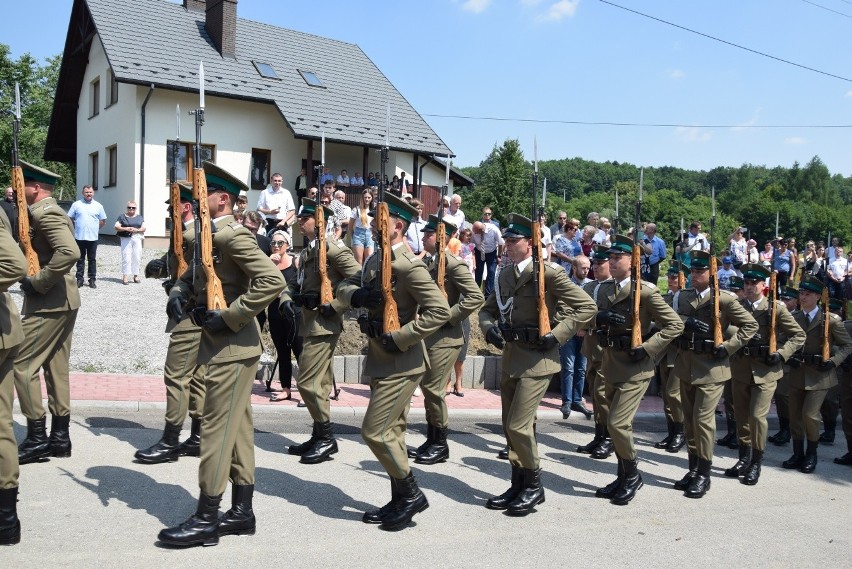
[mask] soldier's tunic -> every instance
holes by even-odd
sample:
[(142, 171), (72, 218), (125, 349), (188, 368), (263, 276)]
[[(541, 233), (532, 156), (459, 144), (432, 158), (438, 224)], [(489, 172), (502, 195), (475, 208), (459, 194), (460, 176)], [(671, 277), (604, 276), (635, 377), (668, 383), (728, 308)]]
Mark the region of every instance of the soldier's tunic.
[[(852, 355), (849, 355), (840, 367), (838, 371), (838, 380), (840, 387), (840, 397), (842, 424), (843, 431), (849, 445), (848, 451), (852, 452)], [(852, 320), (848, 320), (843, 323), (847, 333), (852, 337)]]
[[(391, 333), (393, 340), (400, 353), (390, 351), (381, 345), (380, 334), (373, 334), (368, 341), (368, 351), (365, 361), (364, 374), (371, 378), (371, 396), (362, 426), (362, 437), (390, 476), (396, 479), (405, 479), (410, 472), (404, 436), (411, 397), (427, 371), (429, 363), (423, 340), (449, 320), (450, 310), (446, 300), (429, 274), (425, 264), (408, 250), (403, 241), (392, 247), (391, 277), (393, 285), (393, 297), (397, 304), (400, 329)], [(371, 256), (364, 266), (362, 274), (347, 278), (338, 290), (338, 297), (348, 306), (354, 292), (363, 285), (379, 290), (381, 285), (377, 277), (381, 254), (377, 253)], [(381, 329), (383, 305), (369, 310), (368, 319)]]
[(43, 367), (50, 411), (53, 416), (70, 416), (69, 360), (73, 331), (80, 303), (80, 298), (74, 275), (69, 272), (79, 258), (79, 249), (74, 238), (72, 222), (53, 197), (43, 199), (30, 206), (32, 246), (38, 255), (40, 270), (30, 279), (36, 293), (25, 295), (22, 308), (24, 340), (15, 359), (15, 385), (22, 413), (30, 420), (37, 420), (45, 415), (41, 394), (39, 371)]
[[(666, 417), (671, 421), (675, 423), (683, 423), (684, 419), (683, 410), (680, 393), (680, 382), (674, 373), (674, 366), (678, 350), (676, 343), (672, 342), (667, 346), (661, 359), (658, 368), (660, 376), (660, 387), (663, 394), (664, 410)], [(669, 291), (662, 296), (667, 305), (671, 307), (674, 295), (674, 293)]]
[[(610, 406), (606, 396), (606, 392), (604, 378), (601, 372), (601, 365), (603, 357), (603, 349), (595, 332), (594, 316), (585, 328), (585, 334), (581, 350), (583, 355), (587, 358), (586, 381), (593, 403), (594, 422), (598, 425), (606, 425), (608, 420)], [(603, 281), (593, 281), (583, 285), (583, 291), (596, 302), (598, 297), (614, 292), (615, 284), (614, 279), (610, 278)]]
[[(509, 446), (509, 460), (513, 465), (532, 470), (539, 468), (539, 459), (534, 432), (534, 425), (538, 406), (546, 390), (552, 375), (561, 370), (558, 346), (543, 352), (538, 346), (538, 291), (534, 285), (532, 258), (504, 268), (500, 272), (495, 290), (489, 297), (479, 315), (481, 329), (486, 333), (492, 326), (500, 326), (507, 341), (503, 352), (500, 390), (501, 394), (503, 427)], [(562, 267), (555, 263), (544, 263), (545, 275), (545, 300), (553, 335), (561, 345), (576, 334), (581, 327), (595, 317), (596, 307), (591, 298), (572, 282)]]
[[(229, 214), (214, 220), (216, 231), (213, 235), (213, 247), (218, 253), (218, 262), (213, 266), (221, 282), (227, 308), (220, 312), (228, 328), (218, 332), (202, 329), (198, 363), (207, 366), (205, 381), (206, 392), (202, 420), (201, 457), (199, 469), (199, 487), (208, 496), (222, 495), (229, 479), (236, 485), (254, 485), (254, 442), (250, 395), (261, 351), (259, 330), (254, 317), (287, 287), (284, 279), (269, 258), (261, 252), (253, 235)], [(207, 306), (207, 280), (204, 270), (196, 271), (196, 282), (192, 284), (192, 273), (189, 269), (176, 283), (169, 295), (185, 302), (193, 298), (196, 306)]]

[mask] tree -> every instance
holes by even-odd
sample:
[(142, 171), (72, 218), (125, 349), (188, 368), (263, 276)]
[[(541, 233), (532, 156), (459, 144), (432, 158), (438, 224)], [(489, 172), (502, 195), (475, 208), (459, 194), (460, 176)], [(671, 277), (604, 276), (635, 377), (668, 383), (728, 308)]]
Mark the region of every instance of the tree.
[[(529, 216), (531, 212), (532, 180), (532, 165), (526, 162), (517, 139), (507, 139), (499, 148), (495, 145), (488, 157), (479, 165), (481, 179), (471, 191), (461, 194), (468, 212), (479, 212), (485, 206), (491, 207), (496, 218), (503, 221), (507, 213), (514, 212)], [(541, 176), (539, 184), (544, 180)], [(541, 200), (539, 192), (537, 199)]]

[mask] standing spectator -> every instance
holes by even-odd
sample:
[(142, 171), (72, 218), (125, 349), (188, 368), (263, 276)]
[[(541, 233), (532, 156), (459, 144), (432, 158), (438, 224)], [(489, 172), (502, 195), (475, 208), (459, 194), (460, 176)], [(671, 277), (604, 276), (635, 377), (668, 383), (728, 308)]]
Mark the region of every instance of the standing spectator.
[(447, 220), (454, 224), (459, 230), (463, 229), (465, 225), (465, 214), (460, 208), (462, 201), (461, 196), (454, 194), (450, 197), (449, 207), (445, 214), (448, 219)]
[(483, 207), (481, 222), (489, 222), (495, 225), (499, 230), (500, 226), (500, 222), (498, 220), (494, 219), (492, 210), (489, 206)]
[(476, 249), (474, 278), (478, 286), (482, 286), (483, 270), (486, 270), (486, 279), (483, 291), (487, 299), (494, 288), (494, 278), (496, 270), (498, 256), (502, 253), (504, 242), (499, 230), (491, 223), (474, 222), (472, 232), (472, 241)]
[(551, 233), (555, 240), (556, 236), (560, 236), (564, 231), (564, 226), (568, 220), (567, 216), (567, 212), (563, 211), (559, 211), (557, 214), (557, 222), (550, 227)]
[(553, 238), (547, 223), (547, 214), (543, 211), (539, 216), (539, 221), (541, 232), (542, 258), (545, 261), (549, 259), (553, 246)]
[(399, 176), (398, 183), (398, 187), (400, 195), (405, 192), (409, 192), (409, 183), (406, 178), (406, 172), (401, 171)]
[(342, 169), (336, 180), (336, 185), (340, 187), (347, 188), (350, 184), (350, 179), (346, 169)]
[(667, 251), (665, 243), (657, 234), (657, 226), (653, 223), (646, 223), (644, 233), (644, 241), (646, 245), (650, 247), (651, 251), (648, 257), (648, 272), (642, 271), (642, 279), (656, 285), (659, 278), (659, 263), (667, 257)]
[(361, 173), (356, 171), (354, 176), (350, 177), (350, 186), (352, 187), (359, 188), (364, 186), (364, 178), (359, 174)]
[(595, 244), (595, 238), (597, 234), (597, 228), (591, 225), (588, 225), (583, 228), (582, 237), (580, 244), (583, 255), (591, 258), (591, 252)]
[(772, 243), (770, 240), (765, 243), (764, 250), (760, 254), (760, 263), (768, 267), (771, 267), (773, 259), (774, 253)]
[[(568, 418), (572, 410), (580, 412), (589, 420), (592, 416), (592, 412), (586, 406), (583, 397), (583, 392), (585, 387), (586, 359), (581, 350), (584, 339), (585, 333), (582, 329), (560, 346), (559, 351), (561, 367), (561, 377), (562, 403), (561, 410), (564, 420)], [(574, 257), (570, 274), (570, 280), (580, 287), (591, 281), (587, 278), (590, 268), (590, 259), (582, 255)]]
[(808, 242), (806, 246), (806, 251), (803, 260), (804, 272), (816, 277), (825, 283), (827, 279), (828, 264), (825, 255), (825, 248), (822, 246), (816, 248), (813, 242)]
[(718, 269), (717, 274), (718, 283), (721, 290), (730, 290), (730, 278), (737, 275), (737, 271), (733, 267), (733, 259), (730, 257), (723, 257), (723, 267)]
[(701, 232), (702, 228), (702, 224), (698, 221), (694, 221), (689, 225), (689, 230), (686, 236), (684, 253), (694, 250), (710, 251), (710, 243), (705, 234)]
[(281, 174), (276, 172), (272, 176), (270, 185), (262, 192), (257, 205), (257, 210), (265, 216), (267, 227), (267, 233), (271, 234), (275, 229), (280, 228), (292, 235), (290, 227), (295, 221), (295, 206), (290, 191), (283, 187), (283, 178)]
[[(284, 318), (279, 311), (279, 300), (277, 296), (268, 307), (269, 332), (276, 349), (279, 377), (283, 391), (275, 393), (271, 396), (270, 401), (277, 402), (291, 399), (292, 378), (293, 374), (292, 357), (301, 358), (303, 338), (300, 334), (301, 308), (295, 307), (295, 318)], [(269, 257), (280, 271), (286, 282), (291, 296), (298, 288), (298, 263), (289, 253), (290, 237), (284, 230), (276, 230), (271, 236), (272, 253)]]
[(749, 239), (747, 242), (747, 262), (756, 264), (760, 262), (760, 256), (756, 246), (757, 242), (753, 239)]
[(324, 167), (323, 172), (320, 176), (318, 181), (318, 185), (321, 186), (326, 182), (330, 180), (334, 182), (334, 176), (331, 172), (329, 167)]
[(119, 216), (114, 227), (120, 239), (122, 262), (122, 281), (126, 286), (131, 275), (134, 283), (139, 283), (139, 267), (141, 259), (141, 253), (145, 230), (143, 215), (137, 214), (137, 204), (134, 200), (127, 203), (127, 212)]
[(827, 258), (829, 264), (834, 261), (837, 257), (836, 250), (839, 246), (839, 237), (832, 237), (830, 245), (826, 250)]
[(90, 288), (96, 288), (97, 264), (96, 260), (99, 231), (106, 223), (106, 216), (103, 206), (94, 199), (94, 191), (92, 186), (87, 185), (82, 188), (82, 198), (74, 202), (69, 210), (68, 215), (74, 223), (74, 236), (81, 253), (76, 266), (76, 282), (78, 287), (82, 287), (84, 282), (83, 278), (86, 258), (88, 257), (88, 284)]
[(261, 227), (263, 223), (263, 217), (256, 211), (247, 211), (243, 217), (242, 224), (245, 227), (254, 235), (259, 248), (266, 256), (270, 256), (272, 253), (270, 239), (267, 235), (260, 233)]
[(459, 239), (461, 246), (458, 255), (468, 266), (472, 275), (474, 274), (475, 264), (475, 246), (472, 240), (473, 231), (469, 227), (462, 230), (459, 234)]
[(349, 221), (352, 215), (352, 209), (345, 204), (346, 194), (344, 190), (336, 190), (333, 195), (333, 199), (328, 206), (334, 211), (336, 220), (341, 229), (342, 235), (345, 237), (349, 227)]
[(18, 210), (13, 187), (7, 187), (5, 191), (5, 195), (3, 200), (0, 205), (10, 221), (10, 230), (15, 241), (18, 242)]
[(297, 200), (301, 203), (302, 198), (306, 197), (308, 188), (310, 183), (308, 176), (307, 176), (305, 168), (302, 168), (294, 183), (294, 189), (297, 196)]
[(422, 259), (426, 256), (426, 251), (423, 246), (423, 232), (426, 222), (423, 218), (423, 203), (416, 199), (411, 199), (410, 204), (417, 209), (417, 217), (412, 219), (406, 232), (405, 238), (409, 248), (418, 258)]
[(597, 237), (603, 239), (602, 244), (610, 244), (614, 233), (612, 230), (612, 225), (609, 219), (605, 217), (601, 217), (599, 221), (599, 229)]
[(248, 199), (246, 191), (241, 191), (238, 197), (237, 196), (236, 204), (234, 208), (234, 213), (235, 217), (238, 216), (243, 217), (248, 209)]
[(733, 267), (738, 271), (740, 270), (740, 266), (749, 261), (747, 260), (748, 252), (748, 242), (744, 236), (745, 228), (739, 226), (729, 237), (729, 247), (730, 253), (733, 259)]
[(562, 226), (563, 232), (557, 235), (553, 243), (553, 256), (563, 267), (570, 276), (573, 269), (573, 262), (575, 258), (583, 254), (580, 243), (575, 240), (575, 236), (578, 231), (579, 225), (579, 220), (571, 219)]
[(371, 228), (370, 226), (372, 218), (369, 214), (372, 206), (373, 196), (371, 190), (364, 190), (361, 194), (361, 199), (359, 205), (352, 210), (351, 217), (354, 223), (350, 223), (350, 227), (353, 227), (352, 240), (352, 250), (356, 261), (360, 266), (372, 253), (374, 246)]
[(787, 247), (787, 240), (782, 238), (777, 241), (778, 245), (773, 252), (773, 262), (772, 269), (778, 272), (777, 279), (778, 287), (786, 286), (790, 277), (793, 266), (793, 256)]
[(843, 255), (843, 248), (839, 246), (834, 247), (836, 257), (834, 261), (829, 264), (828, 269), (828, 283), (830, 297), (843, 300), (844, 296), (844, 292), (843, 288), (844, 282), (849, 271), (849, 262)]

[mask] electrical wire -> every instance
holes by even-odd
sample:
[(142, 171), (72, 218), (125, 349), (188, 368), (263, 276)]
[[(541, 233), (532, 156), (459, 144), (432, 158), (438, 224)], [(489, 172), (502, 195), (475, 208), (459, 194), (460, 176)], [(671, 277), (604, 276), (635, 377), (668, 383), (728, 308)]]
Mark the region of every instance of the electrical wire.
[(852, 16), (816, 3), (809, 0), (800, 0), (803, 2), (822, 9), (833, 13), (845, 17), (852, 19)]
[(435, 114), (437, 113), (423, 113), (423, 116), (437, 118), (486, 121), (513, 122), (544, 124), (556, 124), (598, 126), (669, 128), (726, 128), (749, 129), (841, 129), (852, 128), (852, 124), (822, 125), (751, 125), (721, 124), (692, 124), (658, 123), (619, 122), (611, 121), (590, 121), (547, 119), (538, 119), (505, 117)]

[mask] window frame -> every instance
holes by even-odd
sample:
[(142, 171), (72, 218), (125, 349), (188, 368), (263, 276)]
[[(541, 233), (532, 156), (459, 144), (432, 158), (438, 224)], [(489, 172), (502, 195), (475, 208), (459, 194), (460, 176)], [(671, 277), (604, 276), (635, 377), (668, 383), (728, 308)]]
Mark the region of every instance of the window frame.
[(95, 152), (89, 154), (89, 164), (90, 184), (95, 192), (99, 189), (99, 152), (95, 151)]
[(118, 161), (117, 144), (110, 146), (105, 149), (105, 154), (107, 161), (107, 183), (104, 188), (116, 187), (117, 183), (117, 169)]
[(91, 119), (99, 115), (100, 111), (100, 76), (98, 76), (89, 83), (89, 118)]
[[(309, 87), (317, 88), (326, 89), (326, 87), (321, 80), (316, 72), (302, 69), (297, 69), (297, 70), (305, 82)], [(308, 75), (310, 75), (316, 82), (312, 82)]]
[(108, 91), (108, 100), (105, 109), (110, 107), (118, 102), (118, 84), (116, 80), (115, 76), (111, 69), (108, 69), (107, 72), (108, 83), (107, 87)]
[[(186, 160), (186, 167), (185, 174), (190, 177), (184, 178), (177, 177), (177, 182), (191, 183), (192, 181), (190, 174), (194, 167), (193, 148), (196, 142), (179, 141), (179, 146), (184, 149)], [(175, 140), (171, 139), (166, 141), (166, 183), (169, 183), (170, 175), (170, 170), (172, 166), (172, 150)], [(212, 144), (206, 144), (202, 142), (201, 146), (210, 150), (210, 161), (216, 162), (216, 145)], [(176, 167), (176, 177), (180, 168), (180, 162)]]

